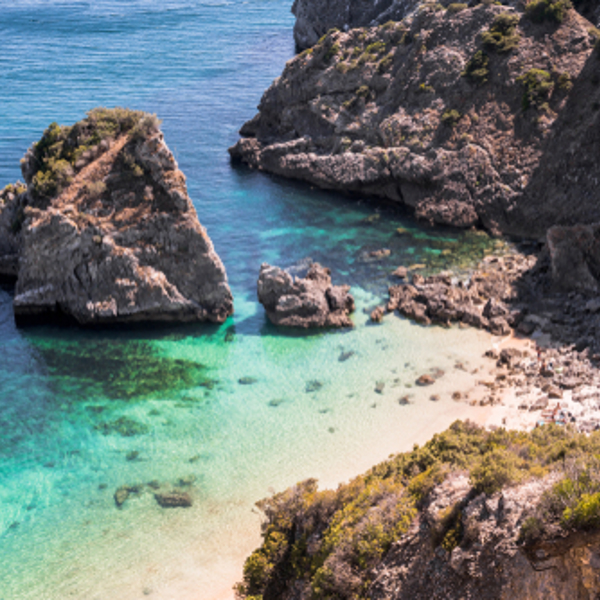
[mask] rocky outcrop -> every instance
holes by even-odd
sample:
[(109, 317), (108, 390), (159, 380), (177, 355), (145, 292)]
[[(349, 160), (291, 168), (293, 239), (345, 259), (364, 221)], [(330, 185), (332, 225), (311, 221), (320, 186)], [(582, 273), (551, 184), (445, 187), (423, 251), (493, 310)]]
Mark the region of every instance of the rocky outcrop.
[(27, 187), (22, 217), (15, 225), (20, 237), (18, 274), (14, 302), (14, 314), (20, 320), (65, 316), (83, 325), (143, 321), (224, 321), (234, 308), (225, 270), (197, 216), (186, 189), (185, 178), (165, 143), (155, 118), (134, 111), (98, 109), (89, 113), (88, 118), (72, 127), (50, 126), (40, 141), (31, 147), (21, 164)]
[(0, 191), (0, 279), (16, 280), (19, 264), (19, 252), (21, 241), (20, 221), (23, 217), (23, 209), (26, 198), (26, 187), (20, 183), (10, 184)]
[(488, 263), (469, 278), (463, 280), (444, 273), (424, 278), (417, 274), (413, 275), (411, 282), (389, 287), (389, 300), (385, 308), (386, 312), (398, 311), (403, 315), (417, 322), (427, 325), (434, 323), (449, 325), (453, 322), (459, 322), (479, 328), (486, 329), (497, 335), (507, 335), (521, 320), (521, 311), (510, 306), (510, 302), (515, 300), (517, 295), (513, 284), (520, 275), (535, 264), (535, 258), (519, 260), (510, 257)]
[(590, 292), (597, 292), (600, 285), (600, 223), (589, 225), (578, 225), (570, 227), (555, 226), (549, 229), (547, 235), (547, 243), (551, 261), (553, 279), (558, 287), (564, 290), (578, 290)]
[(276, 325), (307, 328), (312, 327), (352, 327), (349, 315), (354, 309), (354, 299), (349, 293), (350, 286), (332, 286), (330, 270), (317, 263), (310, 264), (304, 277), (294, 276), (279, 268), (264, 263), (261, 267), (257, 288), (259, 302), (264, 306), (270, 321)]
[[(319, 43), (287, 63), (283, 73), (263, 95), (257, 116), (242, 127), (242, 138), (230, 151), (232, 158), (256, 168), (323, 187), (378, 196), (408, 205), (424, 220), (464, 227), (481, 225), (492, 231), (540, 237), (551, 224), (572, 223), (572, 206), (558, 199), (548, 204), (545, 192), (555, 176), (547, 166), (568, 163), (555, 174), (567, 183), (576, 164), (579, 190), (587, 186), (577, 205), (578, 219), (597, 211), (592, 182), (600, 177), (600, 163), (593, 161), (594, 151), (577, 154), (577, 140), (589, 139), (592, 151), (597, 141), (594, 136), (595, 103), (600, 103), (600, 88), (594, 88), (596, 56), (590, 22), (571, 8), (561, 21), (524, 10), (521, 2), (512, 7), (485, 4), (469, 7), (453, 4), (446, 10), (432, 4), (423, 5), (399, 23), (330, 33)], [(556, 143), (564, 138), (572, 144)]]
[(400, 20), (418, 5), (422, 0), (336, 0), (325, 2), (321, 0), (295, 0), (291, 10), (296, 18), (294, 29), (294, 40), (298, 49), (303, 50), (316, 44), (323, 35), (333, 28), (345, 30), (385, 22), (389, 20)]
[[(493, 600), (537, 600), (541, 598), (556, 600), (567, 598), (582, 600), (594, 597), (600, 589), (600, 534), (575, 533), (555, 541), (535, 543), (524, 552), (517, 544), (520, 525), (550, 482), (533, 481), (521, 486), (507, 489), (491, 498), (481, 495), (473, 497), (468, 477), (455, 474), (434, 490), (427, 505), (406, 535), (393, 545), (388, 555), (377, 568), (367, 596), (373, 600), (396, 599), (477, 598)], [(440, 527), (440, 517), (453, 511), (460, 511), (463, 543), (449, 551), (441, 546), (435, 548), (431, 542), (433, 532)]]

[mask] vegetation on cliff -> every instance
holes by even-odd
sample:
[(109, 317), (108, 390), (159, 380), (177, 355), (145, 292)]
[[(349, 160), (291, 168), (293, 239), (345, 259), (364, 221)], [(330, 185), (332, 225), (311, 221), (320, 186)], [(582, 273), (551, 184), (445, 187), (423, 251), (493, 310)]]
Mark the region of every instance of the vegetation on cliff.
[[(72, 126), (62, 126), (54, 122), (45, 130), (41, 139), (32, 146), (33, 160), (29, 162), (34, 166), (26, 171), (26, 180), (32, 183), (33, 196), (38, 200), (50, 198), (57, 195), (72, 182), (74, 175), (101, 151), (108, 149), (108, 142), (128, 132), (133, 139), (147, 136), (152, 130), (158, 131), (160, 122), (155, 115), (124, 108), (109, 109), (100, 107), (89, 111), (86, 118)], [(26, 158), (21, 163), (25, 164)]]
[[(411, 523), (425, 507), (433, 491), (445, 480), (458, 472), (467, 473), (471, 484), (470, 499), (482, 494), (489, 497), (511, 486), (536, 478), (547, 478), (555, 483), (542, 497), (538, 506), (531, 507), (531, 515), (523, 520), (520, 541), (530, 545), (549, 535), (600, 525), (600, 443), (600, 432), (587, 436), (567, 427), (545, 426), (530, 432), (498, 430), (488, 431), (468, 422), (457, 422), (423, 446), (391, 458), (336, 490), (318, 491), (316, 480), (308, 480), (258, 503), (267, 518), (263, 528), (263, 544), (246, 561), (243, 581), (238, 587), (239, 596), (251, 600), (291, 597), (291, 591), (302, 592), (302, 597), (318, 599), (365, 599), (375, 569), (395, 541), (408, 531)], [(439, 513), (430, 531), (431, 543), (448, 551), (469, 543), (469, 531), (473, 524), (463, 515), (461, 502), (455, 502)]]

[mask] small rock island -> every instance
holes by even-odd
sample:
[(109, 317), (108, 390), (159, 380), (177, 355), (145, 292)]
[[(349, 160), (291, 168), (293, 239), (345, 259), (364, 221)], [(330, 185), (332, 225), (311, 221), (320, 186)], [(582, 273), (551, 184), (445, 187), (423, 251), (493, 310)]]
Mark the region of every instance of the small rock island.
[(39, 141), (31, 146), (20, 163), (25, 183), (7, 186), (0, 194), (0, 275), (16, 279), (14, 311), (18, 322), (64, 318), (82, 325), (151, 321), (166, 322), (224, 321), (233, 311), (233, 301), (224, 267), (198, 217), (187, 192), (186, 181), (164, 139), (156, 117), (139, 111), (98, 108), (89, 112), (86, 118), (72, 126), (49, 125)]
[(294, 277), (283, 269), (264, 263), (261, 267), (257, 288), (259, 302), (265, 307), (269, 320), (276, 325), (305, 328), (318, 327), (353, 327), (349, 315), (354, 310), (354, 299), (349, 293), (350, 286), (333, 286), (331, 282), (330, 270), (317, 263), (310, 264), (304, 277)]

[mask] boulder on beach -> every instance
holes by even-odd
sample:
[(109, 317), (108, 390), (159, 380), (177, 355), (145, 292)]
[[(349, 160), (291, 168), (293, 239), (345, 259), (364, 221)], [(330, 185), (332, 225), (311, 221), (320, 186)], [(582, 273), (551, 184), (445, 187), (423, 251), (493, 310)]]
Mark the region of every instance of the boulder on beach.
[(261, 267), (257, 287), (259, 302), (264, 306), (270, 321), (276, 325), (305, 328), (314, 327), (352, 327), (352, 322), (348, 315), (354, 311), (354, 299), (349, 293), (350, 285), (334, 286), (331, 282), (330, 270), (317, 263), (310, 263), (304, 277), (292, 275), (281, 268), (264, 263)]

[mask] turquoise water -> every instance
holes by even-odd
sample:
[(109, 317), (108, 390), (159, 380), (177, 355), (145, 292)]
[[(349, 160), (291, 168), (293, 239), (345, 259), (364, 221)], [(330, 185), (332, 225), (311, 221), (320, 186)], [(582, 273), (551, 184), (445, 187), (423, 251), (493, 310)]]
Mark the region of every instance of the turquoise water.
[[(384, 299), (390, 272), (400, 264), (424, 263), (432, 270), (476, 260), (493, 244), (482, 235), (422, 228), (407, 215), (355, 198), (347, 198), (230, 165), (226, 149), (235, 142), (239, 126), (253, 115), (262, 93), (293, 53), (291, 3), (274, 0), (213, 2), (32, 0), (10, 3), (0, 0), (0, 187), (19, 179), (19, 158), (50, 122), (73, 123), (95, 106), (127, 106), (159, 114), (167, 141), (188, 179), (189, 193), (226, 267), (235, 300), (235, 315), (220, 327), (209, 325), (99, 332), (47, 327), (17, 330), (12, 315), (12, 289), (0, 287), (0, 599), (195, 598), (205, 600), (228, 597), (244, 556), (257, 543), (260, 519), (251, 506), (263, 496), (313, 474), (330, 485), (409, 445), (419, 432), (447, 425), (462, 409), (450, 400), (450, 374), (456, 361), (475, 364), (490, 338), (474, 331), (424, 329), (396, 318), (372, 327), (365, 313)], [(255, 295), (256, 280), (261, 262), (289, 266), (309, 256), (331, 267), (335, 283), (350, 282), (358, 307), (353, 331), (305, 334), (280, 331), (268, 324)], [(193, 508), (168, 510), (158, 507), (148, 483), (189, 490), (195, 500)], [(438, 366), (449, 374), (426, 393), (411, 387), (416, 375)], [(142, 486), (117, 510), (112, 495), (120, 485)], [(380, 262), (368, 261), (366, 252), (389, 247), (392, 255)], [(411, 404), (399, 405), (398, 398), (410, 394)], [(429, 402), (429, 393), (440, 393), (440, 402)], [(379, 382), (386, 384), (381, 395), (374, 390)]]

